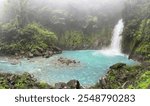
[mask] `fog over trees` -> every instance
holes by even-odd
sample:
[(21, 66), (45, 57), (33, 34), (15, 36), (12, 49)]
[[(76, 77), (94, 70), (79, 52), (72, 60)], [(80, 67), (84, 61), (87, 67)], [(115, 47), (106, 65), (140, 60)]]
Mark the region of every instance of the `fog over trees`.
[[(150, 19), (150, 0), (0, 0), (0, 57), (8, 57), (8, 60), (13, 58), (18, 61), (8, 64), (4, 61), (0, 63), (4, 69), (9, 68), (10, 64), (13, 65), (13, 69), (15, 65), (19, 66), (23, 65), (17, 60), (24, 58), (30, 59), (36, 57), (44, 58), (44, 61), (48, 58), (56, 54), (62, 54), (60, 58), (55, 60), (57, 64), (62, 69), (61, 64), (67, 68), (70, 64), (82, 66), (89, 69), (84, 69), (88, 74), (87, 70), (89, 70), (92, 74), (95, 69), (95, 65), (98, 69), (94, 75), (93, 73), (94, 78), (98, 71), (99, 72), (104, 71), (108, 71), (104, 78), (100, 78), (97, 84), (93, 87), (103, 89), (107, 88), (108, 89), (120, 89), (124, 88), (125, 89), (150, 88)], [(125, 54), (127, 54), (130, 59), (136, 60), (140, 63), (134, 66), (130, 66), (126, 64), (124, 64), (119, 55), (115, 56), (119, 63), (116, 64), (110, 67), (109, 72), (108, 67), (102, 68), (103, 64), (95, 64), (94, 62), (98, 63), (101, 62), (107, 62), (110, 64), (115, 58), (108, 56), (104, 59), (102, 54), (98, 54), (99, 52), (104, 50), (104, 54), (106, 54), (106, 50), (102, 49), (110, 47), (112, 35), (114, 27), (121, 18), (123, 20), (122, 24), (124, 23), (123, 33), (121, 35), (121, 45), (118, 43), (121, 47), (121, 57), (128, 59)], [(51, 88), (48, 84), (42, 83), (42, 84), (35, 81), (30, 81), (32, 77), (28, 74), (24, 74), (23, 76), (19, 76), (7, 74), (0, 74), (2, 76), (0, 88), (35, 88), (35, 83), (38, 88)], [(80, 58), (85, 56), (88, 60), (85, 59), (87, 66), (82, 63), (82, 58), (79, 62), (71, 58), (72, 54)], [(67, 60), (66, 58), (62, 56), (64, 52), (69, 52), (70, 55)], [(79, 50), (87, 51), (78, 56), (75, 52)], [(44, 68), (47, 63), (41, 62), (39, 59), (39, 61)], [(39, 70), (47, 76), (47, 71)], [(96, 57), (93, 52), (96, 51), (97, 55), (100, 59)], [(47, 69), (53, 69), (50, 64)], [(14, 80), (13, 84), (10, 79)], [(81, 72), (77, 72), (78, 76)], [(89, 51), (92, 51), (89, 56)], [(112, 55), (111, 51), (108, 53)], [(4, 64), (7, 64), (4, 68)], [(87, 79), (91, 79), (89, 76)], [(51, 62), (47, 61), (48, 64)], [(37, 69), (37, 74), (39, 71)], [(67, 72), (71, 72), (70, 70)], [(91, 68), (87, 67), (90, 66)]]
[(61, 46), (65, 49), (69, 49), (71, 48), (75, 49), (88, 48), (99, 48), (106, 45), (106, 46), (110, 44), (110, 39), (106, 39), (110, 37), (111, 37), (112, 30), (114, 26), (121, 17), (121, 13), (124, 6), (124, 0), (104, 0), (106, 1), (98, 0), (74, 0), (76, 1), (70, 0), (1, 0), (1, 14), (0, 18), (2, 24), (7, 23), (15, 23), (20, 28), (22, 28), (28, 24), (33, 22), (41, 25), (47, 29), (54, 32), (57, 36), (60, 41), (56, 44), (60, 46)]
[(104, 46), (108, 46), (110, 43), (110, 37), (111, 39), (113, 29), (115, 25), (120, 18), (122, 18), (122, 12), (125, 6), (127, 0), (73, 0), (19, 0), (1, 0), (0, 3), (1, 8), (0, 9), (1, 14), (0, 17), (0, 23), (3, 25), (7, 23), (15, 25), (18, 28), (23, 28), (27, 25), (31, 23), (36, 23), (49, 30), (55, 33), (57, 37), (59, 42), (56, 42), (56, 44), (64, 49), (89, 49), (87, 48), (94, 49), (99, 49)]

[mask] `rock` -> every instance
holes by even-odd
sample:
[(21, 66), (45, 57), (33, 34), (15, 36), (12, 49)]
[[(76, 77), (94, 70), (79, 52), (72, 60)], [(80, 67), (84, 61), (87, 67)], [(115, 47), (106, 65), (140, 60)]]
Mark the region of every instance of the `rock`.
[(17, 59), (17, 60), (21, 58), (18, 56), (14, 58)]
[(71, 61), (75, 64), (77, 63), (75, 60)]
[(110, 69), (119, 69), (127, 65), (123, 63), (118, 63), (112, 66), (110, 66)]
[(22, 54), (22, 55), (26, 53), (23, 51), (21, 51), (20, 54)]
[(15, 56), (19, 56), (19, 54), (17, 53), (15, 53)]
[(54, 52), (52, 51), (47, 51), (44, 53), (44, 57), (47, 58), (48, 58), (54, 54)]
[(74, 89), (80, 89), (80, 84), (78, 80), (70, 80), (67, 84), (69, 88)]
[(62, 50), (58, 47), (53, 47), (53, 51), (59, 54), (60, 53), (62, 53)]
[(37, 49), (34, 53), (35, 56), (41, 56), (42, 55)]
[(7, 78), (8, 84), (10, 88), (14, 88), (14, 86), (15, 82), (14, 82), (16, 78), (16, 75), (12, 75), (14, 74), (10, 75), (7, 75)]
[(11, 81), (14, 79), (15, 79), (15, 75), (12, 74), (12, 75), (8, 77), (8, 80)]
[(44, 55), (44, 58), (49, 58), (51, 56), (48, 55)]
[(45, 52), (44, 51), (44, 49), (42, 48), (37, 48), (37, 50), (41, 53)]
[(106, 86), (107, 84), (106, 77), (102, 77), (99, 82), (102, 86)]
[(48, 53), (51, 57), (53, 54), (53, 52), (52, 51), (48, 51)]
[(11, 62), (11, 65), (16, 65), (20, 63), (19, 61), (15, 60)]
[(19, 63), (12, 62), (11, 65), (17, 65)]
[(33, 58), (35, 56), (30, 52), (29, 51), (28, 56), (29, 58)]
[(66, 83), (62, 82), (57, 83), (55, 85), (55, 89), (64, 89), (68, 88)]
[(74, 64), (81, 63), (74, 60), (72, 60), (65, 58), (60, 57), (58, 60), (61, 64), (66, 64), (67, 66), (71, 64)]

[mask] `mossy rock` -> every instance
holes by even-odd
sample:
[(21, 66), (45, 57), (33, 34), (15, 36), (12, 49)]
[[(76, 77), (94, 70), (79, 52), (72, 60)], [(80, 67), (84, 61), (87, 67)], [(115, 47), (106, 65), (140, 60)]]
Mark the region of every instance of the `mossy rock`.
[(118, 63), (112, 66), (110, 66), (110, 69), (119, 69), (124, 67), (125, 66), (127, 65), (123, 63)]
[(4, 73), (0, 73), (0, 89), (36, 89), (34, 88), (39, 89), (52, 89), (53, 87), (46, 83), (42, 82), (38, 82), (37, 79), (34, 78), (34, 76), (28, 73), (24, 73), (20, 75), (16, 74)]

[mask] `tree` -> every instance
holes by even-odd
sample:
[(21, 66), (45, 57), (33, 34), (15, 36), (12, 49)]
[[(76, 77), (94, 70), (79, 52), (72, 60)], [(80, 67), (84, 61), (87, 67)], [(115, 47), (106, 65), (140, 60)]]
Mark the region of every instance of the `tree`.
[(5, 12), (4, 16), (3, 20), (4, 18), (4, 22), (9, 22), (13, 20), (14, 22), (14, 20), (16, 21), (17, 19), (18, 23), (18, 27), (24, 27), (27, 23), (28, 25), (28, 0), (12, 0), (14, 1), (10, 0), (6, 0), (5, 2), (5, 6), (4, 8)]

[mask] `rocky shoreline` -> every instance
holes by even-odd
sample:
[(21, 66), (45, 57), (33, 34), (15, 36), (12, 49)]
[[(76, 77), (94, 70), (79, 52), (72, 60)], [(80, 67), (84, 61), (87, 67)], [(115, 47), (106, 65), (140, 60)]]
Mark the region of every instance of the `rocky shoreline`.
[[(105, 76), (101, 77), (98, 82), (94, 85), (90, 87), (82, 87), (82, 86), (78, 80), (71, 80), (66, 83), (65, 82), (61, 82), (55, 83), (55, 85), (54, 86), (47, 84), (49, 83), (42, 82), (36, 81), (38, 80), (34, 78), (34, 75), (28, 73), (24, 73), (20, 75), (18, 74), (4, 73), (0, 73), (0, 89), (142, 89), (150, 89), (150, 72), (150, 67), (145, 67), (141, 65), (131, 66), (129, 66), (123, 63), (118, 63), (109, 67), (109, 69)], [(145, 79), (145, 77), (148, 78), (149, 78), (149, 79)]]
[(47, 83), (43, 82), (40, 82), (36, 80), (38, 79), (34, 78), (34, 75), (28, 73), (18, 74), (4, 73), (0, 73), (0, 89), (79, 89), (83, 88), (80, 84), (78, 80), (71, 80), (66, 83), (62, 82), (56, 83), (55, 86), (52, 86)]
[(106, 75), (101, 78), (100, 79), (95, 86), (90, 87), (92, 88), (97, 89), (150, 89), (150, 65), (149, 67), (145, 66), (142, 64), (137, 65), (133, 66), (129, 66), (123, 63), (118, 63), (110, 67), (107, 73), (106, 74)]
[[(129, 66), (123, 63), (118, 63), (109, 67), (107, 74), (100, 78), (96, 84), (90, 87), (82, 87), (82, 86), (78, 80), (74, 79), (67, 82), (68, 83), (63, 82), (59, 82), (54, 84), (53, 86), (49, 84), (44, 82), (40, 82), (35, 79), (34, 75), (27, 73), (20, 74), (2, 73), (0, 71), (0, 89), (85, 89), (89, 88), (92, 89), (131, 89), (146, 88), (144, 89), (150, 88), (150, 66), (144, 63), (133, 66)], [(65, 58), (61, 57), (56, 60), (59, 66), (60, 65), (69, 66), (76, 65), (80, 64), (80, 61), (72, 60)], [(13, 65), (19, 64), (19, 59), (9, 57), (6, 61), (9, 60), (9, 62)], [(5, 61), (5, 59), (6, 57), (0, 57), (1, 58)], [(145, 77), (147, 78), (149, 79), (145, 79)], [(149, 80), (148, 81), (148, 82), (145, 81)]]
[(9, 57), (11, 59), (15, 59), (28, 58), (28, 59), (36, 57), (40, 57), (41, 56), (45, 58), (48, 58), (56, 54), (61, 54), (62, 53), (62, 49), (61, 49), (58, 47), (48, 47), (50, 48), (46, 49), (39, 48), (34, 51), (26, 51), (28, 52), (23, 51), (17, 52), (14, 54), (9, 54), (1, 53), (0, 51), (0, 56), (7, 57)]

